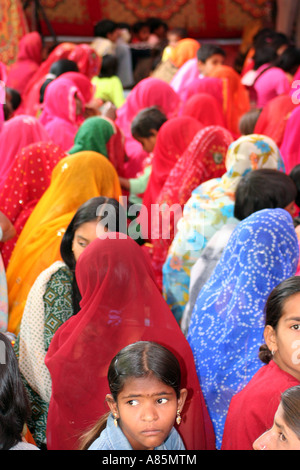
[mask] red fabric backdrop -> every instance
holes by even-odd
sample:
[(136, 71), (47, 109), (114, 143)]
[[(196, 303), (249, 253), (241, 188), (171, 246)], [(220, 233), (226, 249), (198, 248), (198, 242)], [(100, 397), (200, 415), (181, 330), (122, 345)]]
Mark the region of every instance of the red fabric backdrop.
[[(110, 18), (116, 21), (122, 21), (131, 24), (138, 20), (152, 16), (160, 17), (167, 22), (169, 26), (186, 26), (190, 35), (199, 38), (203, 37), (212, 38), (240, 37), (244, 27), (250, 21), (265, 17), (269, 14), (271, 1), (267, 0), (136, 0), (41, 0), (50, 21), (57, 35), (88, 36), (93, 36), (93, 26), (100, 18)], [(45, 27), (45, 34), (49, 33)]]

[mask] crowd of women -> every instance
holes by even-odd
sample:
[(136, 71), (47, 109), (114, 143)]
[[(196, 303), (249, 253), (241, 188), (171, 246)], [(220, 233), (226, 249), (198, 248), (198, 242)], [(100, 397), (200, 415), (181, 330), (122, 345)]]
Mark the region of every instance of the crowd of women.
[(266, 28), (256, 33), (240, 73), (226, 63), (226, 54), (220, 47), (185, 38), (169, 45), (167, 59), (161, 59), (159, 74), (164, 70), (163, 61), (172, 61), (174, 73), (158, 78), (154, 72), (137, 82), (117, 106), (97, 94), (102, 82), (97, 82), (107, 55), (90, 45), (65, 43), (58, 45), (42, 60), (42, 38), (34, 31), (21, 40), (19, 57), (12, 67), (3, 66), (1, 79), (6, 86), (6, 101), (1, 107), (0, 156), (0, 224), (1, 228), (0, 329), (0, 449), (71, 450), (163, 450), (242, 450), (261, 449), (300, 450), (300, 265), (299, 260), (300, 226), (300, 105), (300, 51), (283, 35)]

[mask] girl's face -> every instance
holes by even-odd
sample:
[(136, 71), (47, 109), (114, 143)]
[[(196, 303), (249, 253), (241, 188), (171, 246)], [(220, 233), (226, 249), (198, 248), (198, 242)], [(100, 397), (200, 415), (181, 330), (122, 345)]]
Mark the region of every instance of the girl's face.
[(177, 410), (182, 410), (186, 398), (187, 392), (186, 388), (181, 390), (179, 399), (178, 400), (174, 389), (156, 378), (152, 376), (143, 378), (131, 378), (127, 380), (123, 389), (118, 396), (117, 403), (113, 401), (112, 395), (108, 395), (107, 398), (112, 413), (117, 415), (119, 425), (130, 444), (134, 450), (152, 450), (162, 444), (168, 436), (175, 422)]
[(142, 146), (144, 151), (150, 153), (154, 150), (155, 145), (157, 137), (157, 131), (153, 129), (152, 131), (151, 129), (151, 135), (148, 137), (144, 137), (136, 136), (134, 137), (137, 141), (141, 143)]
[(98, 222), (97, 220), (84, 223), (78, 227), (78, 228), (75, 232), (72, 244), (72, 250), (76, 263), (80, 255), (84, 250), (92, 241), (96, 239), (97, 235), (96, 231)]
[(300, 293), (298, 293), (293, 295), (288, 299), (285, 302), (282, 315), (278, 323), (276, 331), (270, 326), (266, 326), (265, 333), (266, 344), (271, 351), (274, 351), (274, 360), (279, 367), (290, 374), (294, 377), (300, 380)]
[(280, 404), (275, 415), (273, 427), (258, 438), (253, 444), (253, 450), (300, 450), (300, 440), (298, 436), (287, 426), (284, 420), (284, 416), (282, 407)]

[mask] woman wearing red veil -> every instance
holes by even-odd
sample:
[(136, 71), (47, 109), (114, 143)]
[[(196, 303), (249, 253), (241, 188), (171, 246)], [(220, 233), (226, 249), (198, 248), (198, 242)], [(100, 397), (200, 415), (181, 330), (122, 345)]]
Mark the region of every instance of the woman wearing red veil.
[(79, 313), (65, 322), (55, 333), (46, 356), (45, 362), (50, 372), (52, 383), (52, 394), (49, 407), (47, 427), (47, 449), (52, 450), (70, 450), (78, 448), (80, 438), (108, 409), (104, 398), (109, 391), (107, 380), (107, 370), (112, 357), (126, 345), (142, 340), (157, 342), (170, 349), (178, 358), (183, 372), (182, 387), (187, 388), (189, 392), (181, 424), (178, 429), (187, 450), (214, 449), (214, 433), (206, 408), (198, 380), (191, 350), (174, 317), (159, 291), (147, 256), (135, 241), (123, 234), (110, 233), (109, 237), (97, 239), (88, 246), (79, 258), (76, 267), (76, 277), (82, 297)]

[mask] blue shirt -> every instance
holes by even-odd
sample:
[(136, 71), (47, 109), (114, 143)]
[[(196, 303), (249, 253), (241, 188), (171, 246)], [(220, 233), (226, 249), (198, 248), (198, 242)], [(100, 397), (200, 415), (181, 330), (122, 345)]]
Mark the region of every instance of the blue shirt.
[[(120, 427), (116, 427), (114, 424), (112, 415), (109, 415), (107, 422), (106, 428), (102, 431), (100, 435), (92, 444), (87, 450), (133, 450), (129, 442), (123, 433)], [(173, 427), (168, 437), (159, 447), (155, 448), (155, 450), (185, 450), (184, 445), (180, 436), (174, 427)]]

